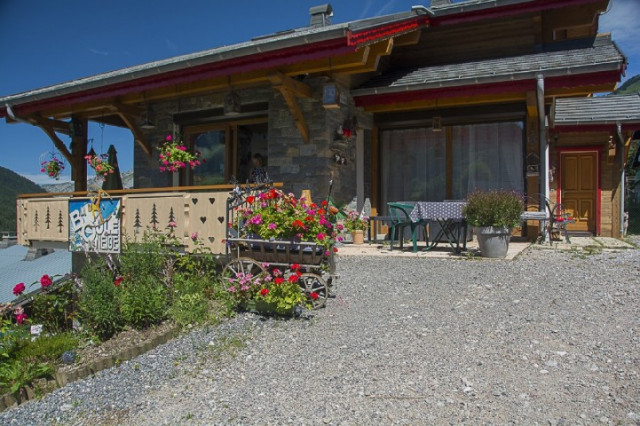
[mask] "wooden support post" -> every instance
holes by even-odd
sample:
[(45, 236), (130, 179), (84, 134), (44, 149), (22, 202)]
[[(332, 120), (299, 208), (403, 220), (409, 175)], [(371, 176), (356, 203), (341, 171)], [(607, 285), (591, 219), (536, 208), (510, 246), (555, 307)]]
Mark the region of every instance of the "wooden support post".
[[(43, 117), (35, 117), (32, 122), (35, 125), (39, 127), (47, 134), (54, 144), (54, 145), (66, 159), (70, 163), (68, 164), (73, 164), (73, 157), (62, 140), (56, 135), (56, 129), (53, 124), (52, 120), (41, 118)], [(67, 123), (66, 129), (68, 134), (69, 130), (69, 124)]]
[(123, 104), (120, 102), (114, 102), (108, 106), (117, 114), (131, 131), (135, 140), (145, 153), (150, 156), (152, 151), (152, 149), (147, 140), (145, 135), (137, 124), (140, 114), (138, 110), (130, 106)]
[(71, 165), (72, 178), (74, 181), (74, 191), (87, 191), (87, 163), (84, 157), (87, 155), (88, 127), (88, 121), (85, 119), (81, 119), (76, 117), (72, 117), (71, 126), (72, 130), (71, 134), (72, 138), (71, 153), (72, 158)]
[(310, 136), (307, 124), (302, 111), (297, 102), (296, 97), (301, 97), (308, 98), (312, 97), (312, 88), (306, 84), (291, 78), (278, 71), (269, 75), (269, 80), (273, 83), (273, 87), (281, 93), (293, 117), (295, 124), (306, 144), (310, 141)]

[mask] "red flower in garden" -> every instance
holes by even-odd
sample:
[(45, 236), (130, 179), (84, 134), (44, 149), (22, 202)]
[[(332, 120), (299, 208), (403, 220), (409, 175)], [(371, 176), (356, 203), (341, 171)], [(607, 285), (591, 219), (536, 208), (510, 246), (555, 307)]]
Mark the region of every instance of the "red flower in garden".
[(51, 285), (52, 284), (52, 280), (50, 276), (46, 274), (41, 277), (40, 282), (42, 287), (47, 287)]
[(298, 270), (302, 267), (299, 264), (295, 263), (291, 265), (290, 269), (294, 271)]
[(116, 278), (114, 284), (115, 286), (119, 286), (122, 282), (123, 280), (123, 276), (122, 278), (121, 276)]
[(321, 205), (326, 207), (328, 203), (326, 200), (323, 200), (321, 203)]
[(274, 284), (277, 285), (279, 285), (283, 283), (284, 282), (284, 278), (282, 277), (276, 277), (274, 280)]
[(338, 248), (337, 247), (333, 247), (333, 252), (336, 253), (338, 252)]
[(25, 290), (25, 284), (23, 283), (18, 283), (13, 289), (13, 294), (17, 296), (22, 294)]
[(247, 197), (247, 202), (251, 204), (252, 203), (255, 201), (255, 197), (254, 196), (251, 196)]
[(290, 275), (288, 279), (289, 282), (294, 283), (298, 282), (299, 278), (299, 276), (297, 275)]
[(303, 222), (299, 220), (296, 220), (292, 222), (292, 225), (293, 227), (304, 228), (304, 226)]
[(309, 297), (313, 300), (317, 300), (319, 296), (316, 292), (311, 292), (309, 295)]
[(16, 318), (16, 323), (20, 325), (24, 323), (24, 322), (27, 318), (27, 315), (23, 313), (19, 313), (21, 314), (17, 314), (15, 318)]
[(260, 291), (260, 295), (264, 297), (265, 296), (269, 293), (269, 290), (265, 288), (264, 288)]

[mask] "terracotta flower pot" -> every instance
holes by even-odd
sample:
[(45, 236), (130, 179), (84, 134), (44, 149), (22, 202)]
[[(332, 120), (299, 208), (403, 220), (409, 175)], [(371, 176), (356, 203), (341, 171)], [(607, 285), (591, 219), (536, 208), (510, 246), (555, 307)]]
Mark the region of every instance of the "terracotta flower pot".
[(355, 244), (363, 244), (364, 242), (364, 231), (362, 230), (355, 230), (351, 232), (354, 245)]

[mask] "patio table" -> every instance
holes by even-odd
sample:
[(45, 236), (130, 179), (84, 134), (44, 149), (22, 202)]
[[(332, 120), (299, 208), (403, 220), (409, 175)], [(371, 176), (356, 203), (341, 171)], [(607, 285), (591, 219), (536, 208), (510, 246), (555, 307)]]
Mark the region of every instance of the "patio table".
[(421, 220), (426, 220), (435, 221), (441, 226), (435, 238), (428, 238), (426, 250), (430, 250), (436, 247), (444, 234), (449, 244), (457, 254), (466, 249), (467, 235), (467, 224), (465, 216), (462, 212), (466, 202), (464, 201), (446, 201), (442, 202), (417, 202), (410, 214), (410, 218), (414, 222)]

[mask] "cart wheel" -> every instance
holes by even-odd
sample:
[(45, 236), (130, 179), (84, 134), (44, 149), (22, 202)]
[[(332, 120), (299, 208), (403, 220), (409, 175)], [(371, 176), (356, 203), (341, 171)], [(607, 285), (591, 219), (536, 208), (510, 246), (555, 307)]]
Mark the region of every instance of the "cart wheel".
[[(312, 309), (317, 309), (325, 306), (329, 291), (325, 280), (319, 275), (312, 273), (303, 273), (299, 278), (298, 282), (303, 291), (306, 293), (312, 305)], [(316, 293), (318, 297), (314, 299), (310, 298), (312, 293)]]
[(238, 273), (250, 274), (255, 276), (261, 273), (265, 272), (265, 268), (259, 263), (253, 259), (246, 257), (238, 257), (238, 258), (231, 260), (225, 267), (222, 272), (222, 276), (226, 278), (235, 278)]

